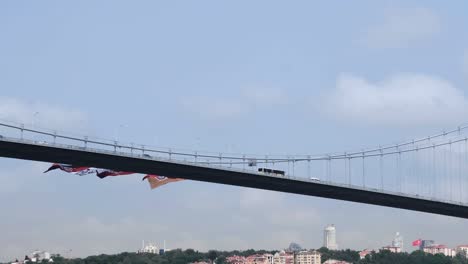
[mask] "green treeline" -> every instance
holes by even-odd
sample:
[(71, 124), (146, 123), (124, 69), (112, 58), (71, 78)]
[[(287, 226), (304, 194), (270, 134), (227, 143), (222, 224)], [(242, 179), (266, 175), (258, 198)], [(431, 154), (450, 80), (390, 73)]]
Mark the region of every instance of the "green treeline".
[[(82, 259), (65, 259), (57, 255), (54, 259), (55, 264), (156, 264), (185, 264), (200, 261), (215, 261), (216, 264), (226, 264), (226, 257), (235, 255), (248, 256), (255, 254), (274, 253), (277, 251), (255, 250), (252, 249), (243, 251), (219, 251), (211, 250), (207, 252), (201, 252), (191, 249), (183, 250), (177, 249), (167, 252), (163, 255), (128, 253), (124, 253), (113, 255), (104, 255), (92, 256)], [(421, 251), (415, 251), (411, 253), (392, 253), (388, 251), (375, 252), (364, 259), (360, 260), (358, 251), (348, 250), (331, 251), (325, 248), (317, 250), (322, 254), (322, 262), (331, 259), (343, 260), (349, 262), (357, 264), (468, 264), (467, 258), (460, 255), (453, 258), (447, 257), (440, 254), (436, 255), (427, 254)]]
[(434, 255), (425, 253), (422, 251), (414, 251), (411, 253), (393, 253), (386, 250), (378, 252), (374, 252), (366, 257), (365, 259), (360, 260), (358, 251), (348, 250), (331, 251), (325, 248), (322, 248), (318, 250), (322, 255), (322, 262), (331, 259), (343, 260), (349, 262), (359, 264), (468, 264), (468, 258), (458, 255), (453, 258), (445, 256), (441, 254)]

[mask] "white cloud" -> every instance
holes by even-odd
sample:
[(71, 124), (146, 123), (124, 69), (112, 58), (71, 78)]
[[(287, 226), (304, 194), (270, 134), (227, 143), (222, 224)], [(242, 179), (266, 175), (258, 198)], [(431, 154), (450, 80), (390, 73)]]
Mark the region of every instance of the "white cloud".
[(361, 40), (367, 46), (375, 48), (395, 48), (406, 47), (417, 42), (430, 39), (434, 35), (440, 31), (441, 23), (437, 14), (432, 10), (425, 8), (414, 8), (410, 9), (396, 9), (388, 10), (385, 15), (383, 23), (375, 25), (369, 28)]
[(466, 49), (464, 53), (463, 60), (463, 70), (464, 72), (466, 77), (468, 78), (468, 49)]
[(36, 127), (44, 127), (52, 129), (67, 130), (82, 128), (85, 126), (87, 120), (86, 116), (83, 112), (38, 102), (32, 102), (22, 101), (14, 98), (0, 97), (0, 119), (20, 123), (27, 125), (33, 125)]
[(335, 89), (328, 96), (322, 110), (338, 118), (346, 121), (393, 125), (430, 125), (435, 124), (452, 125), (461, 123), (466, 120), (468, 112), (468, 102), (463, 92), (447, 81), (440, 78), (419, 74), (403, 74), (395, 75), (380, 82), (371, 82), (361, 77), (349, 74), (339, 76)]
[(181, 106), (185, 111), (197, 116), (198, 118), (210, 120), (228, 119), (239, 118), (255, 111), (261, 108), (263, 109), (276, 106), (289, 104), (289, 100), (286, 94), (282, 89), (274, 88), (268, 88), (256, 86), (249, 86), (244, 88), (243, 88), (237, 96), (227, 98), (212, 96), (192, 96), (183, 98), (180, 102)]

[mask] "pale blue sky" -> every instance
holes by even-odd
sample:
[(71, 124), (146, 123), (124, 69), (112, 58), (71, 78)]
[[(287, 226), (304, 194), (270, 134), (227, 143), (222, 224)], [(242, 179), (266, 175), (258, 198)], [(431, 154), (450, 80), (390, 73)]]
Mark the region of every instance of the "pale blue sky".
[[(462, 1), (444, 3), (437, 1), (297, 1), (293, 3), (278, 1), (178, 1), (164, 2), (142, 1), (40, 1), (2, 1), (0, 7), (0, 118), (35, 124), (39, 126), (122, 140), (182, 148), (259, 153), (319, 153), (353, 149), (428, 135), (467, 121), (468, 101), (465, 95), (468, 82), (468, 36), (466, 11), (468, 4)], [(136, 250), (143, 239), (160, 243), (166, 238), (169, 247), (206, 249), (283, 248), (293, 240), (313, 249), (322, 245), (322, 228), (329, 223), (337, 224), (339, 244), (358, 249), (366, 247), (377, 248), (389, 243), (395, 231), (401, 231), (408, 242), (423, 235), (452, 246), (468, 242), (460, 230), (468, 228), (467, 221), (432, 215), (351, 203), (195, 182), (174, 183), (152, 191), (136, 177), (102, 180), (91, 177), (75, 177), (58, 172), (41, 174), (47, 164), (5, 159), (1, 161), (0, 184), (0, 209), (5, 217), (0, 218), (0, 260), (21, 256), (36, 248), (62, 253), (71, 247), (74, 256)]]

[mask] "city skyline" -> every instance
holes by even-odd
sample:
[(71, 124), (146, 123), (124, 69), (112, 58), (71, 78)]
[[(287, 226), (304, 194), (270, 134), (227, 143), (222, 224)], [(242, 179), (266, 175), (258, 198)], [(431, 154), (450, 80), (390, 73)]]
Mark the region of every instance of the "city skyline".
[[(450, 247), (446, 246), (444, 242), (418, 238), (412, 242), (409, 248), (404, 246), (404, 240), (403, 235), (396, 231), (394, 238), (387, 244), (383, 244), (379, 247), (375, 248), (343, 248), (339, 249), (336, 237), (337, 235), (335, 224), (328, 224), (323, 231), (323, 242), (321, 247), (305, 247), (293, 241), (289, 242), (289, 247), (278, 248), (274, 249), (257, 248), (253, 250), (270, 250), (280, 252), (301, 252), (314, 251), (323, 248), (334, 251), (347, 250), (355, 250), (360, 251), (361, 259), (373, 252), (378, 252), (382, 250), (387, 250), (394, 253), (398, 253), (411, 252), (419, 250), (427, 253), (434, 254), (440, 253), (448, 256), (453, 257), (460, 252), (464, 254), (468, 257), (468, 242)], [(172, 250), (166, 247), (166, 240), (162, 240), (161, 244), (148, 241), (143, 240), (140, 249), (133, 251), (137, 253), (148, 253), (161, 255)], [(35, 249), (35, 250), (31, 255), (39, 254), (50, 257), (53, 254), (58, 254), (70, 258), (74, 257), (70, 255), (71, 249), (64, 252), (53, 252)], [(181, 250), (193, 249), (194, 251), (199, 249), (189, 247)], [(217, 250), (216, 248), (212, 248), (209, 250)], [(126, 252), (134, 252), (131, 250), (127, 250)], [(180, 249), (182, 248), (176, 247), (173, 249)], [(234, 251), (239, 249), (230, 249)]]

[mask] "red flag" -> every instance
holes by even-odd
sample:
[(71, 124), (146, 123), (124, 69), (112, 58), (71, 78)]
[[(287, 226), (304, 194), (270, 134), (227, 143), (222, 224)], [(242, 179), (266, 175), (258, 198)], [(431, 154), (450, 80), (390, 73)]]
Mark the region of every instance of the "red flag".
[(72, 165), (66, 164), (62, 164), (54, 163), (50, 168), (43, 172), (46, 173), (52, 170), (59, 169), (66, 172), (71, 173), (82, 175), (93, 173), (95, 171), (90, 170), (89, 171), (90, 167), (75, 167)]
[(115, 171), (106, 169), (96, 169), (96, 175), (100, 178), (102, 179), (109, 176), (117, 176), (133, 174), (132, 172)]
[(422, 241), (423, 240), (420, 239), (416, 240), (412, 242), (412, 246), (420, 246), (422, 242)]
[(161, 186), (171, 182), (175, 182), (184, 180), (185, 179), (177, 178), (169, 178), (164, 176), (152, 175), (147, 175), (143, 177), (142, 181), (146, 180), (144, 179), (148, 180), (151, 189), (154, 189)]

